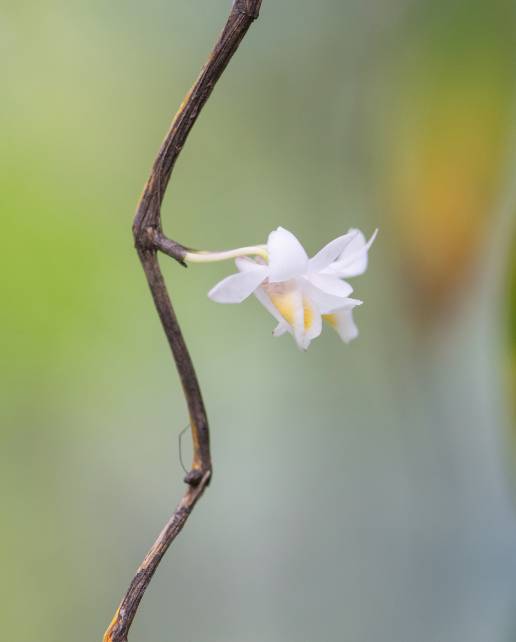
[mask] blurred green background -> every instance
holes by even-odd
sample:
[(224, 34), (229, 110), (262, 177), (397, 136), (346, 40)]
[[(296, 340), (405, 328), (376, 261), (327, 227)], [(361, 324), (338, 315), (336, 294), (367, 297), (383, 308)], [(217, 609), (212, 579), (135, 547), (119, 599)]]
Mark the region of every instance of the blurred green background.
[[(302, 354), (290, 338), (272, 339), (273, 320), (253, 299), (240, 306), (216, 306), (205, 297), (210, 286), (233, 270), (231, 263), (183, 269), (166, 258), (161, 262), (202, 384), (211, 421), (215, 478), (184, 532), (168, 554), (146, 596), (130, 637), (133, 641), (276, 642), (505, 642), (516, 640), (516, 535), (511, 424), (516, 410), (516, 353), (515, 166), (516, 15), (513, 1), (343, 0), (263, 2), (261, 18), (252, 28), (200, 118), (179, 161), (163, 210), (165, 230), (173, 238), (197, 248), (221, 249), (262, 242), (280, 224), (295, 232), (311, 253), (352, 226), (369, 233), (380, 227), (367, 274), (352, 284), (365, 305), (356, 312), (361, 338), (347, 347), (329, 330)], [(176, 374), (132, 244), (130, 228), (135, 205), (157, 149), (178, 106), (206, 58), (229, 10), (229, 1), (3, 0), (0, 7), (1, 99), (0, 186), (3, 237), (0, 387), (2, 522), (0, 537), (2, 639), (28, 642), (99, 641), (135, 569), (183, 492), (177, 440), (188, 419)]]

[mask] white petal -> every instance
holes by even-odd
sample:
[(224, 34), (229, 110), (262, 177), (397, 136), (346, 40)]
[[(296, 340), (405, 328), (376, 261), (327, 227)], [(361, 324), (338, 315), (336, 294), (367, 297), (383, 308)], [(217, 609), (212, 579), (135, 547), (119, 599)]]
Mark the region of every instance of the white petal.
[(309, 272), (318, 272), (325, 269), (341, 255), (352, 240), (357, 234), (359, 230), (350, 230), (349, 232), (335, 239), (322, 248), (316, 255), (309, 260)]
[(219, 303), (239, 303), (246, 299), (248, 296), (254, 292), (267, 276), (267, 267), (256, 264), (253, 268), (247, 271), (234, 274), (224, 279), (213, 287), (207, 295), (212, 300)]
[(348, 297), (353, 292), (353, 288), (348, 283), (333, 275), (321, 274), (309, 274), (306, 278), (310, 283), (323, 292), (330, 295), (343, 298)]
[(355, 230), (356, 234), (339, 258), (332, 264), (326, 268), (325, 272), (334, 274), (342, 278), (347, 278), (357, 276), (362, 274), (366, 271), (368, 262), (368, 251), (376, 237), (378, 230), (375, 231), (367, 243), (365, 237), (359, 230)]
[(267, 248), (269, 256), (269, 279), (271, 283), (285, 281), (300, 275), (306, 271), (308, 263), (308, 258), (304, 249), (296, 237), (291, 232), (279, 226), (275, 231), (271, 232), (268, 238)]
[(303, 298), (300, 290), (296, 289), (293, 294), (292, 298), (293, 326), (294, 336), (297, 346), (305, 351), (311, 341), (306, 342), (305, 327), (305, 316), (303, 302)]
[(313, 339), (317, 338), (321, 334), (322, 328), (322, 317), (320, 312), (314, 301), (310, 300), (306, 296), (303, 300), (303, 314), (304, 328), (303, 349), (307, 349)]
[(350, 309), (362, 303), (362, 302), (356, 299), (345, 297), (345, 298), (326, 293), (313, 285), (310, 281), (304, 279), (303, 289), (308, 297), (312, 300), (319, 310), (322, 315), (327, 314), (339, 309), (344, 308)]
[(281, 336), (286, 333), (291, 333), (291, 329), (289, 325), (285, 321), (281, 321), (276, 327), (273, 331), (273, 337), (277, 337)]
[(345, 343), (348, 343), (357, 337), (359, 333), (357, 326), (354, 322), (351, 310), (341, 310), (329, 315), (325, 315), (325, 320), (334, 328)]

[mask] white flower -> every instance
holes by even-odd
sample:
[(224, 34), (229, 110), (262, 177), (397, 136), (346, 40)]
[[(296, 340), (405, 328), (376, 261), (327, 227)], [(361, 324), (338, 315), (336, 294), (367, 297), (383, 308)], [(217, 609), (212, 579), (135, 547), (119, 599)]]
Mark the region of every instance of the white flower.
[[(300, 349), (307, 349), (312, 339), (320, 336), (323, 318), (337, 331), (343, 341), (349, 342), (359, 334), (352, 317), (352, 309), (363, 302), (349, 296), (354, 289), (342, 279), (363, 274), (367, 267), (367, 254), (376, 234), (367, 243), (361, 231), (352, 229), (346, 234), (333, 240), (310, 259), (296, 237), (286, 229), (280, 227), (269, 235), (267, 246), (258, 246), (255, 252), (248, 252), (252, 247), (211, 256), (221, 258), (236, 256), (236, 265), (239, 271), (218, 283), (208, 294), (211, 300), (221, 303), (240, 303), (253, 293), (278, 322), (273, 334), (279, 336), (287, 332), (293, 335)], [(245, 253), (260, 254), (255, 260), (237, 255)]]

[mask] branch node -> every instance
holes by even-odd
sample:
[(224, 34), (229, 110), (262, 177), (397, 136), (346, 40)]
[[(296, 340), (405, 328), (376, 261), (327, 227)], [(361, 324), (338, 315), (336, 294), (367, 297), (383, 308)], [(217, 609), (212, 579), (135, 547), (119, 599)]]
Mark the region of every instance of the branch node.
[(191, 469), (184, 478), (184, 482), (190, 486), (194, 487), (198, 486), (205, 476), (206, 473), (199, 469)]
[(153, 229), (152, 235), (153, 245), (156, 249), (171, 257), (184, 267), (188, 267), (184, 260), (186, 253), (186, 249), (179, 243), (168, 238), (159, 231), (161, 230)]

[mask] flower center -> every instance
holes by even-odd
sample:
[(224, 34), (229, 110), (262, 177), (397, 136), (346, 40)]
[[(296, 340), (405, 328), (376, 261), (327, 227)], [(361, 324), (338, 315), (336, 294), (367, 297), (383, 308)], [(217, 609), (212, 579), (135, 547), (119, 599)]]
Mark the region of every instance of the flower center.
[(296, 295), (295, 291), (279, 293), (273, 291), (268, 293), (273, 304), (287, 323), (293, 327), (295, 323), (296, 299)]
[(300, 311), (300, 304), (302, 304), (304, 330), (307, 331), (312, 327), (314, 318), (313, 308), (309, 300), (305, 297), (301, 299), (299, 291), (294, 282), (289, 282), (271, 283), (266, 281), (262, 286), (268, 295), (272, 303), (287, 323), (293, 328), (296, 321), (296, 311)]

